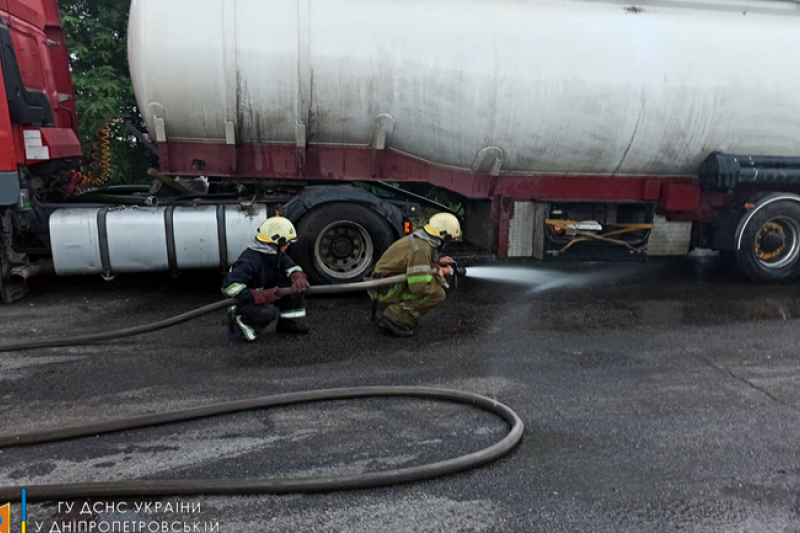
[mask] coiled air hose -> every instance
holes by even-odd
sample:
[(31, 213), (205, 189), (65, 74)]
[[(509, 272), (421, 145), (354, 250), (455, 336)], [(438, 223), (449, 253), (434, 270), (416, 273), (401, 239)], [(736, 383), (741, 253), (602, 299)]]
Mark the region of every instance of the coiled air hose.
[[(182, 324), (218, 310), (222, 310), (239, 303), (234, 299), (226, 299), (165, 320), (150, 324), (114, 331), (97, 333), (78, 336), (57, 338), (4, 346), (0, 346), (0, 352), (11, 352), (45, 348), (77, 346), (142, 335)], [(404, 282), (408, 276), (401, 275), (364, 282), (347, 284), (313, 286), (304, 294), (308, 295), (325, 295), (354, 292), (373, 289)], [(278, 293), (281, 297), (289, 295), (293, 292), (291, 288), (284, 288)]]
[[(269, 494), (301, 493), (364, 489), (432, 479), (485, 465), (507, 455), (520, 441), (524, 431), (524, 424), (518, 415), (508, 407), (492, 399), (476, 394), (452, 390), (415, 387), (363, 387), (302, 392), (263, 397), (183, 410), (146, 415), (113, 421), (5, 436), (0, 436), (0, 449), (32, 444), (40, 444), (152, 426), (250, 410), (312, 402), (374, 397), (411, 397), (460, 403), (477, 407), (497, 415), (510, 425), (510, 432), (498, 443), (474, 453), (430, 464), (388, 471), (336, 476), (305, 478), (217, 479), (195, 480), (148, 480), (48, 485), (25, 485), (28, 501), (66, 501), (89, 498), (110, 499), (165, 496)], [(0, 487), (0, 502), (19, 502), (22, 486), (16, 487)]]
[(70, 172), (69, 192), (76, 193), (94, 187), (99, 187), (105, 184), (109, 179), (111, 175), (111, 149), (110, 145), (112, 124), (116, 124), (121, 121), (118, 120), (113, 122), (107, 122), (101, 125), (96, 134), (97, 140), (93, 145), (92, 156), (92, 161), (89, 167), (88, 174), (84, 175), (79, 171), (74, 170)]

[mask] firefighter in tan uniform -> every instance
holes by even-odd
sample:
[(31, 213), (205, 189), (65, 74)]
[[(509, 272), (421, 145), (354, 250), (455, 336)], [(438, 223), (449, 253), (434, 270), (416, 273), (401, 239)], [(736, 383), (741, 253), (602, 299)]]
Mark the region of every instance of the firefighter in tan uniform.
[(377, 279), (404, 274), (408, 276), (407, 281), (370, 293), (371, 297), (383, 315), (378, 326), (397, 337), (408, 337), (412, 336), (420, 318), (444, 302), (446, 298), (444, 276), (453, 274), (450, 266), (456, 262), (450, 257), (439, 257), (439, 252), (442, 246), (454, 240), (460, 239), (462, 235), (460, 223), (456, 217), (450, 214), (437, 214), (431, 218), (428, 224), (423, 229), (396, 242), (388, 249), (376, 265), (373, 278)]

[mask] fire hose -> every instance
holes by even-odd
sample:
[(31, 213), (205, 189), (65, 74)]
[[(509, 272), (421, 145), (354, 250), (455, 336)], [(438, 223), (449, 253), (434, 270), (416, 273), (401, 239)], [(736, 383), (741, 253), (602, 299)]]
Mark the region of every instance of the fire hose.
[[(311, 391), (261, 397), (187, 409), (131, 417), (117, 420), (0, 436), (0, 449), (62, 441), (252, 410), (314, 402), (376, 397), (410, 397), (454, 402), (474, 406), (495, 414), (509, 424), (511, 430), (501, 441), (478, 452), (430, 464), (388, 471), (336, 476), (305, 478), (216, 479), (198, 480), (151, 480), (24, 486), (29, 501), (67, 500), (94, 498), (110, 498), (214, 494), (219, 495), (304, 493), (373, 488), (432, 479), (474, 468), (496, 461), (515, 448), (523, 436), (524, 424), (513, 410), (491, 398), (463, 391), (418, 387), (392, 387), (382, 386)], [(229, 299), (156, 323), (117, 331), (1, 347), (0, 351), (16, 351), (59, 346), (71, 346), (139, 335), (170, 327), (236, 304), (236, 299)], [(306, 294), (332, 294), (377, 288), (406, 281), (406, 275), (401, 275), (372, 281), (344, 285), (311, 287)], [(0, 501), (20, 501), (21, 487), (0, 487)], [(281, 289), (284, 296), (292, 293), (292, 289)], [(454, 268), (454, 273), (464, 273), (462, 269)]]
[(452, 474), (481, 466), (499, 459), (515, 448), (523, 436), (524, 424), (518, 415), (508, 407), (490, 398), (471, 393), (452, 390), (416, 387), (387, 387), (383, 386), (312, 391), (261, 397), (183, 410), (146, 415), (111, 421), (0, 437), (0, 449), (32, 444), (40, 444), (184, 421), (251, 410), (313, 402), (374, 397), (410, 397), (455, 402), (481, 408), (498, 416), (510, 425), (510, 431), (502, 440), (487, 448), (470, 454), (430, 464), (379, 472), (372, 472), (338, 476), (299, 478), (223, 479), (189, 480), (148, 480), (48, 485), (29, 485), (14, 487), (0, 487), (0, 502), (20, 502), (21, 489), (25, 488), (29, 501), (67, 501), (86, 498), (109, 499), (167, 496), (267, 494), (304, 493), (364, 489), (427, 480)]
[[(11, 352), (45, 348), (77, 346), (142, 335), (179, 325), (216, 311), (225, 309), (238, 304), (237, 300), (231, 298), (207, 305), (189, 312), (154, 323), (113, 331), (69, 337), (56, 338), (24, 343), (0, 346), (0, 352)], [(303, 294), (310, 295), (328, 295), (354, 292), (373, 289), (404, 282), (408, 279), (406, 275), (396, 276), (356, 283), (335, 285), (313, 286)], [(293, 290), (289, 288), (282, 288), (279, 292), (279, 297), (283, 297), (293, 294)]]

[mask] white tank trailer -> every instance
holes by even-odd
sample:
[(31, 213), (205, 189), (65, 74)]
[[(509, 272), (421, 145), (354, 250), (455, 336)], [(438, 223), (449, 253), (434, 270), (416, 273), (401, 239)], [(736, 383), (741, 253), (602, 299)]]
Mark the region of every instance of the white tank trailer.
[(800, 4), (795, 1), (646, 1), (641, 3), (573, 0), (134, 0), (131, 8), (129, 54), (136, 95), (150, 131), (171, 142), (295, 144), (300, 134), (321, 145), (368, 145), (378, 117), (392, 117), (391, 148), (435, 164), (470, 169), (481, 151), (496, 146), (504, 153), (502, 172), (620, 176), (696, 176), (701, 163), (713, 152), (783, 156), (800, 156)]

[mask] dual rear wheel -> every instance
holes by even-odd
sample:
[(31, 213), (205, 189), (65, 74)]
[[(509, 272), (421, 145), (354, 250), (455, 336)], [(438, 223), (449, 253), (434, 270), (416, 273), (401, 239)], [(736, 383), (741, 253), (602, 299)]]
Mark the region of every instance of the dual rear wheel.
[(726, 254), (730, 261), (734, 261), (743, 274), (751, 280), (757, 282), (786, 282), (795, 280), (800, 274), (800, 203), (792, 201), (777, 201), (758, 210), (747, 222), (741, 234), (741, 244), (738, 250)]
[(290, 252), (297, 263), (302, 267), (314, 284), (335, 284), (357, 282), (371, 274), (377, 262), (395, 239), (395, 235), (387, 220), (368, 207), (353, 202), (338, 202), (323, 205), (314, 209), (302, 218), (297, 225), (298, 235), (298, 242), (290, 248)]

